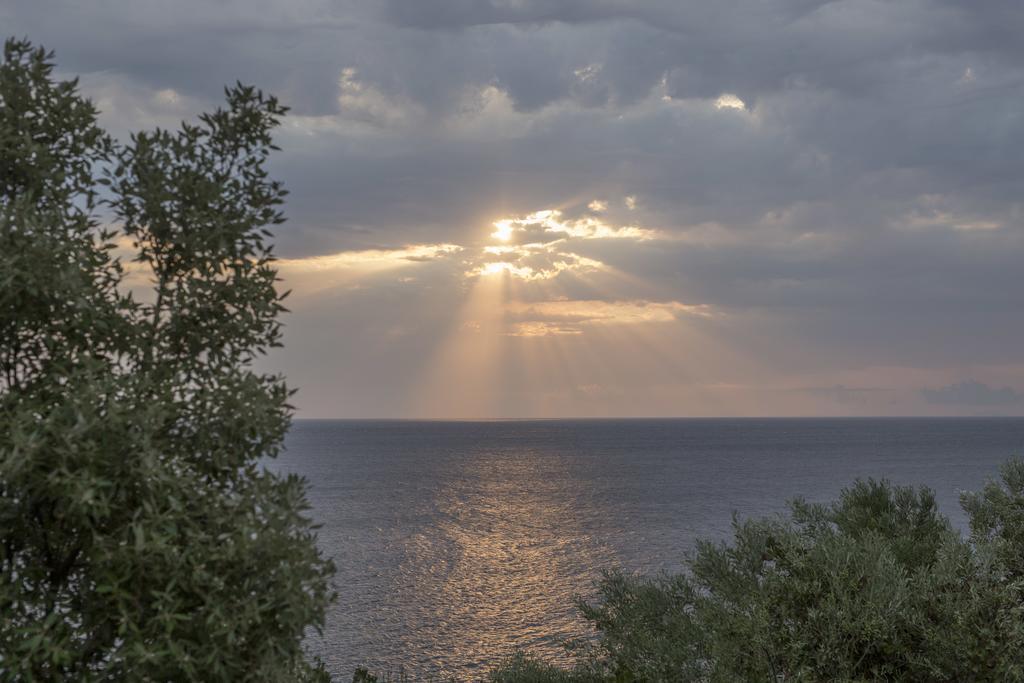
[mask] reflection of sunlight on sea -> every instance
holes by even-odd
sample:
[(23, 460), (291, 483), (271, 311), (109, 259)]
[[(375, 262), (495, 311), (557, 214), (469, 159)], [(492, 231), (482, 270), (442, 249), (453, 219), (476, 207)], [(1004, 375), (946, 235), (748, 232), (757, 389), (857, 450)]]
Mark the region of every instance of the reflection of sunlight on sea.
[(347, 677), (357, 664), (379, 671), (396, 671), (400, 666), (415, 675), (455, 673), (465, 677), (482, 673), (504, 655), (522, 648), (554, 660), (569, 661), (562, 642), (588, 633), (572, 600), (576, 594), (590, 594), (599, 571), (619, 563), (605, 539), (631, 537), (634, 533), (619, 526), (618, 503), (601, 489), (602, 476), (588, 476), (578, 451), (546, 448), (547, 432), (521, 429), (495, 435), (491, 426), (447, 423), (352, 423), (343, 432), (328, 422), (300, 424), (290, 438), (290, 445), (305, 454), (302, 471), (313, 483), (310, 497), (322, 526), (319, 545), (331, 550), (338, 567), (338, 601), (329, 614), (323, 637), (312, 637), (309, 645), (335, 675)]
[[(528, 452), (482, 455), (436, 496), (441, 519), (433, 535), (419, 537), (410, 570), (416, 581), (413, 589), (443, 610), (434, 639), (445, 643), (446, 656), (465, 667), (494, 656), (494, 652), (510, 651), (515, 647), (545, 650), (558, 656), (560, 642), (585, 630), (566, 598), (591, 580), (593, 567), (609, 564), (610, 552), (597, 545), (580, 526), (578, 516), (587, 512), (577, 503), (584, 497), (560, 460)], [(421, 562), (444, 573), (421, 570)]]
[(573, 606), (564, 599), (591, 581), (593, 567), (609, 565), (611, 552), (599, 545), (579, 527), (578, 486), (560, 459), (527, 451), (515, 453), (481, 454), (437, 493), (438, 523), (434, 529), (410, 538), (410, 553), (401, 570), (413, 597), (440, 610), (425, 617), (433, 624), (416, 629), (452, 663), (466, 667), (493, 658), (495, 653), (511, 652), (513, 648), (541, 649), (554, 656), (561, 654), (560, 642), (584, 632)]

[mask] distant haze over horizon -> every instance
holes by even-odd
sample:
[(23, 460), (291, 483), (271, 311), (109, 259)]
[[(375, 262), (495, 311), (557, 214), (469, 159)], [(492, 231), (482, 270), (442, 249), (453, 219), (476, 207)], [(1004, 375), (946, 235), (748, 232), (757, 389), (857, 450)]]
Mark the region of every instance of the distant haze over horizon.
[(288, 376), (301, 417), (479, 418), (534, 417), (1023, 415), (1024, 397), (1024, 2), (735, 0), (705, 3), (671, 0), (296, 0), (73, 3), (9, 0), (0, 5), (2, 31), (55, 49), (60, 76), (76, 76), (113, 134), (177, 123), (220, 104), (223, 86), (241, 80), (278, 95), (292, 108), (281, 129), (271, 172), (289, 187), (288, 222), (275, 232), (283, 287), (291, 289), (285, 346), (260, 365)]
[(300, 413), (294, 416), (293, 422), (351, 423), (356, 424), (391, 423), (430, 423), (451, 424), (466, 423), (473, 424), (496, 423), (543, 423), (547, 422), (558, 423), (590, 422), (611, 423), (669, 423), (673, 422), (686, 423), (759, 423), (786, 422), (829, 423), (881, 421), (911, 423), (1004, 422), (1008, 424), (1019, 423), (1024, 417), (1020, 415), (984, 413), (973, 415), (918, 415), (914, 416), (826, 415), (821, 416), (789, 415), (688, 416), (683, 415), (639, 416), (571, 416), (469, 417), (447, 418), (377, 416), (373, 417), (313, 417)]

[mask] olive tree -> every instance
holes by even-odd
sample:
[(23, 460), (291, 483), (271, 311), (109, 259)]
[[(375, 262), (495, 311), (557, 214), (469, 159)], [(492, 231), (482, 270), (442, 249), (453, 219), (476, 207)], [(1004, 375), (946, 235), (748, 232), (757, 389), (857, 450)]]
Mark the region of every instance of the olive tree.
[(520, 653), (492, 670), (490, 680), (503, 683), (576, 683), (662, 681), (728, 682), (765, 681), (1024, 681), (1024, 460), (1010, 460), (1002, 467), (1001, 478), (960, 499), (970, 521), (970, 536), (960, 535), (938, 511), (933, 492), (871, 480), (856, 482), (829, 505), (793, 501), (787, 515), (735, 521), (730, 542), (700, 542), (681, 575), (643, 576), (612, 572), (603, 576), (596, 599), (579, 603), (584, 616), (595, 629), (595, 637), (572, 644), (577, 656), (574, 668), (562, 669)]
[(305, 632), (322, 624), (333, 568), (317, 548), (302, 479), (267, 471), (264, 460), (277, 454), (290, 421), (289, 390), (281, 377), (257, 372), (253, 361), (281, 341), (282, 295), (277, 290), (269, 230), (282, 222), (284, 191), (265, 171), (274, 127), (286, 110), (277, 100), (242, 84), (226, 90), (226, 106), (172, 131), (139, 132), (119, 145), (97, 125), (97, 111), (71, 81), (57, 81), (50, 54), (24, 40), (7, 40), (0, 69), (0, 680), (296, 680), (325, 677), (322, 669), (307, 662), (301, 646)]

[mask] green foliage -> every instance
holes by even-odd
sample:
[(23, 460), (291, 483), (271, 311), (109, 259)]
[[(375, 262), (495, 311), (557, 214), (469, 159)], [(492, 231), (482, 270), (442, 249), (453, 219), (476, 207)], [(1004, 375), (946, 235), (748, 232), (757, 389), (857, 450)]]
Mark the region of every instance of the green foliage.
[(447, 678), (428, 675), (426, 679), (409, 675), (404, 669), (400, 669), (396, 674), (389, 671), (378, 674), (374, 674), (364, 667), (357, 667), (352, 678), (353, 683), (410, 683), (414, 681), (425, 683), (457, 683), (456, 678)]
[(1024, 461), (1012, 460), (1002, 466), (1002, 482), (989, 482), (981, 492), (964, 494), (961, 499), (964, 508), (970, 516), (971, 535), (975, 544), (991, 553), (995, 562), (1006, 571), (1008, 577), (1016, 580), (1024, 577)]
[[(302, 479), (265, 472), (259, 460), (276, 455), (290, 420), (289, 392), (281, 378), (253, 371), (252, 360), (280, 342), (280, 303), (267, 228), (283, 221), (279, 208), (286, 192), (264, 170), (274, 127), (285, 111), (276, 100), (241, 84), (226, 91), (228, 105), (179, 130), (139, 133), (118, 147), (96, 124), (96, 111), (71, 82), (54, 82), (50, 55), (24, 41), (8, 40), (0, 70), (0, 403), (0, 680), (132, 680), (281, 681), (327, 678), (321, 669), (306, 663), (300, 643), (305, 632), (322, 624), (333, 566), (317, 550)], [(99, 210), (104, 209), (115, 228), (101, 228)], [(131, 254), (128, 268), (114, 254)], [(152, 291), (137, 296), (143, 280)]]
[(364, 667), (358, 667), (355, 671), (353, 675), (352, 683), (378, 683), (379, 681), (378, 677), (370, 673), (369, 670)]
[(491, 683), (589, 683), (602, 680), (598, 674), (588, 670), (586, 666), (582, 665), (571, 671), (564, 670), (521, 652), (517, 652), (492, 670), (489, 674), (488, 679)]
[(1024, 462), (1012, 460), (1003, 467), (1001, 481), (988, 484), (980, 493), (963, 495), (962, 503), (970, 516), (971, 538), (964, 539), (938, 514), (932, 493), (875, 481), (857, 482), (829, 506), (794, 501), (787, 517), (735, 521), (732, 543), (700, 543), (685, 575), (648, 577), (608, 573), (600, 584), (600, 600), (579, 605), (599, 636), (579, 650), (579, 663), (574, 671), (562, 671), (527, 658), (514, 659), (495, 670), (491, 679), (505, 683), (588, 680), (625, 681), (864, 681), (887, 680), (938, 681), (1021, 681), (1024, 677)]

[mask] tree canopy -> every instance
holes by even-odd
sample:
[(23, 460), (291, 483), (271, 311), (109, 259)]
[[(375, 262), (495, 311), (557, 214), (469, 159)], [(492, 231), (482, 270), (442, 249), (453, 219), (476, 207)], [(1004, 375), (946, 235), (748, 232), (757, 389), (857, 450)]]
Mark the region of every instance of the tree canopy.
[(792, 501), (789, 515), (736, 521), (731, 543), (699, 543), (683, 574), (650, 577), (611, 572), (605, 575), (596, 600), (579, 603), (584, 616), (595, 629), (595, 638), (573, 644), (578, 665), (566, 671), (520, 653), (491, 673), (495, 683), (557, 683), (666, 681), (737, 682), (756, 681), (1024, 681), (1024, 462), (1012, 459), (1003, 468), (1001, 481), (992, 481), (981, 492), (962, 495), (962, 505), (969, 515), (971, 534), (965, 538), (938, 512), (933, 492), (871, 480), (856, 482), (829, 505)]
[(243, 84), (226, 89), (226, 105), (176, 129), (139, 132), (120, 144), (98, 127), (96, 108), (78, 93), (77, 83), (54, 78), (52, 54), (23, 40), (7, 40), (0, 69), (0, 613), (0, 680), (293, 680), (321, 676), (323, 671), (306, 661), (300, 642), (305, 632), (322, 624), (333, 568), (317, 549), (302, 478), (267, 471), (264, 460), (277, 455), (290, 422), (289, 390), (280, 376), (257, 372), (252, 362), (281, 340), (282, 293), (277, 292), (269, 230), (284, 221), (280, 208), (287, 192), (266, 171), (273, 130), (287, 110), (274, 98)]

